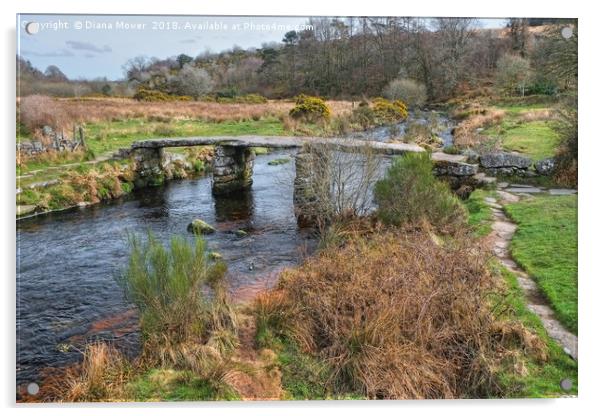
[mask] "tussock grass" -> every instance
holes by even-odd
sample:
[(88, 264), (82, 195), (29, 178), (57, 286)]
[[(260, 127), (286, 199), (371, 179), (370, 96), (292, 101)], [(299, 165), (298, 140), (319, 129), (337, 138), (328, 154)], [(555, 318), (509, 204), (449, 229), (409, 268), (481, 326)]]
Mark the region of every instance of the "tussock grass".
[(505, 356), (512, 343), (544, 355), (542, 344), (535, 342), (526, 343), (533, 338), (524, 327), (507, 325), (496, 320), (488, 305), (488, 294), (496, 285), (486, 265), (487, 259), (474, 245), (470, 238), (459, 236), (443, 242), (427, 230), (389, 232), (352, 240), (339, 250), (325, 250), (299, 268), (285, 272), (275, 290), (257, 299), (256, 306), (258, 321), (275, 334), (281, 334), (293, 340), (301, 350), (320, 360), (327, 368), (326, 387), (334, 395), (359, 394), (366, 397), (396, 399), (482, 397), (499, 394), (495, 371), (499, 358)]
[(125, 401), (125, 395), (123, 387), (133, 372), (133, 367), (125, 357), (112, 346), (105, 343), (97, 342), (88, 345), (83, 353), (83, 362), (78, 367), (70, 368), (64, 376), (52, 383), (52, 396), (59, 397), (61, 401), (72, 402), (113, 401)]
[(230, 385), (232, 380), (241, 369), (230, 359), (238, 345), (238, 316), (230, 302), (223, 278), (226, 271), (225, 263), (212, 261), (208, 257), (205, 242), (198, 236), (193, 245), (182, 237), (174, 237), (168, 247), (164, 247), (150, 232), (144, 241), (134, 235), (129, 236), (130, 252), (129, 263), (118, 279), (126, 296), (139, 310), (142, 341), (142, 354), (132, 363), (107, 344), (92, 344), (85, 349), (83, 363), (62, 377), (56, 384), (56, 397), (66, 401), (150, 400), (158, 397), (164, 400), (238, 398)]

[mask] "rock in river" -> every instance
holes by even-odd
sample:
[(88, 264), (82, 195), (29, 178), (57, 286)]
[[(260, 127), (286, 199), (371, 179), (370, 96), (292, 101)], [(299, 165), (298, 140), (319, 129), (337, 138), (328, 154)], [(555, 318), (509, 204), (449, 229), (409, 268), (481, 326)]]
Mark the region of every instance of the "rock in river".
[(193, 233), (196, 234), (210, 234), (216, 232), (215, 228), (204, 221), (200, 219), (194, 219), (188, 226), (188, 231)]

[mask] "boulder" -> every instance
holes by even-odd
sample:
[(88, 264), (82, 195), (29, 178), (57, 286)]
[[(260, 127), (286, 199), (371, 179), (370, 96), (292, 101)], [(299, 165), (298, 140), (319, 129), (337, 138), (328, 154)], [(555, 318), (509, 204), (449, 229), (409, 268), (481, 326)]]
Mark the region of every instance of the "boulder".
[(553, 158), (548, 158), (539, 161), (535, 163), (535, 168), (536, 172), (540, 175), (548, 176), (552, 174), (554, 170), (555, 166), (555, 159)]
[(462, 152), (462, 153), (467, 159), (467, 163), (476, 164), (480, 163), (479, 162), (480, 157), (478, 153), (471, 149), (467, 149)]
[(496, 168), (511, 168), (526, 169), (530, 167), (532, 163), (531, 159), (514, 153), (498, 152), (481, 155), (480, 160), (480, 165), (487, 169)]
[(211, 234), (215, 232), (216, 230), (215, 228), (204, 221), (200, 219), (194, 219), (188, 226), (188, 231), (198, 235), (199, 234)]
[(209, 258), (213, 260), (219, 260), (223, 258), (223, 257), (219, 252), (213, 251), (209, 253)]

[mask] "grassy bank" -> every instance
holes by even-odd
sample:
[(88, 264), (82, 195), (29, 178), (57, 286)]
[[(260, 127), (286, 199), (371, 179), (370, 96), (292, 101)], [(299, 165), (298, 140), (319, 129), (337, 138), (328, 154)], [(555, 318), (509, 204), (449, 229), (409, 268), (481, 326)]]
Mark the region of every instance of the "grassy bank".
[(495, 109), (504, 112), (504, 117), (500, 122), (486, 128), (481, 134), (499, 139), (503, 150), (519, 152), (531, 158), (535, 161), (554, 156), (556, 154), (559, 143), (558, 133), (554, 129), (555, 118), (554, 109), (547, 103), (536, 104), (512, 105), (495, 105)]
[(518, 225), (518, 229), (512, 240), (511, 251), (514, 258), (535, 280), (542, 291), (549, 301), (559, 320), (573, 332), (577, 334), (577, 294), (578, 290), (577, 275), (577, 196), (542, 196), (507, 205), (505, 210)]
[(556, 129), (558, 121), (558, 116), (553, 103), (530, 103), (498, 104), (494, 103), (484, 104), (477, 101), (459, 102), (451, 112), (452, 116), (458, 120), (459, 124), (454, 133), (456, 146), (465, 147), (472, 147), (484, 152), (498, 149), (500, 150), (517, 152), (531, 158), (535, 161), (554, 156), (557, 152), (560, 144), (560, 139)]
[[(134, 163), (130, 160), (111, 160), (95, 163), (76, 163), (65, 166), (44, 169), (28, 176), (17, 180), (17, 185), (21, 190), (16, 199), (17, 206), (35, 207), (33, 212), (44, 212), (64, 209), (80, 205), (87, 205), (117, 198), (132, 192), (135, 187), (153, 186), (162, 184), (164, 180), (173, 178), (178, 179), (204, 173), (208, 162), (212, 156), (212, 149), (208, 148), (194, 147), (196, 148), (182, 148), (178, 151), (184, 154), (184, 160), (177, 160), (171, 163), (162, 176), (144, 181), (137, 179), (134, 170)], [(46, 182), (45, 186), (30, 187), (41, 182)]]
[[(546, 333), (538, 317), (528, 310), (523, 294), (514, 276), (495, 264), (469, 263), (476, 243), (454, 239), (442, 244), (424, 234), (400, 235), (379, 232), (348, 241), (344, 248), (330, 247), (305, 264), (287, 272), (276, 289), (257, 298), (255, 305), (258, 327), (256, 341), (259, 348), (269, 348), (276, 351), (286, 397), (297, 400), (318, 399), (416, 398), (555, 397), (577, 393), (577, 364)], [(465, 280), (470, 290), (452, 277), (446, 284), (434, 277), (440, 271), (449, 277), (456, 261), (462, 262), (464, 277), (473, 272), (480, 282), (480, 289)], [(411, 277), (414, 266), (420, 268), (421, 279), (401, 286), (391, 276)], [(454, 361), (465, 354), (480, 357), (478, 362), (460, 364)], [(562, 379), (571, 379), (574, 387), (566, 392), (559, 386)], [(459, 289), (459, 305), (451, 293)], [(472, 301), (482, 309), (471, 310)], [(452, 370), (452, 363), (456, 363), (459, 374)], [(419, 319), (412, 316), (413, 311), (421, 314)], [(465, 375), (460, 368), (471, 368)], [(428, 258), (436, 258), (431, 267)], [(406, 244), (416, 250), (411, 254)], [(478, 328), (478, 335), (468, 328)]]
[[(544, 357), (527, 356), (520, 360), (509, 360), (504, 363), (505, 368), (498, 374), (498, 379), (504, 391), (506, 391), (505, 397), (535, 398), (540, 397), (557, 397), (567, 394), (577, 394), (578, 368), (577, 362), (568, 356), (557, 343), (548, 336), (538, 316), (529, 310), (523, 293), (514, 275), (503, 267), (495, 265), (494, 268), (504, 281), (506, 289), (504, 295), (499, 297), (499, 310), (505, 310), (505, 319), (515, 320), (527, 328), (546, 344), (546, 353)], [(565, 391), (559, 386), (562, 379), (569, 379), (573, 384), (571, 391)], [(516, 368), (520, 369), (516, 373)]]
[(483, 134), (501, 139), (502, 150), (521, 153), (531, 158), (536, 161), (554, 156), (557, 150), (559, 139), (557, 134), (553, 129), (549, 122), (543, 121), (518, 122), (511, 116), (500, 124), (486, 129)]

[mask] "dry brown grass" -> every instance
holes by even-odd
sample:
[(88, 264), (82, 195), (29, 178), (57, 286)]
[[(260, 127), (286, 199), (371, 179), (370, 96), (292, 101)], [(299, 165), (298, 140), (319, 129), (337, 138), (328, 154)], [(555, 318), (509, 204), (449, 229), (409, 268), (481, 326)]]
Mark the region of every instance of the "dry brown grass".
[(483, 137), (476, 130), (479, 128), (483, 128), (500, 123), (506, 114), (504, 110), (494, 109), (485, 109), (470, 116), (458, 124), (454, 131), (454, 144), (463, 147), (469, 147), (477, 145), (482, 141)]
[[(225, 103), (194, 101), (142, 102), (125, 98), (94, 98), (72, 99), (57, 99), (39, 96), (21, 98), (20, 102), (21, 117), (28, 127), (37, 128), (41, 125), (46, 124), (47, 118), (56, 119), (57, 122), (70, 124), (125, 120), (135, 118), (146, 118), (157, 121), (167, 121), (181, 119), (196, 119), (213, 122), (221, 122), (231, 120), (258, 120), (265, 117), (285, 117), (294, 105), (294, 101), (275, 100), (259, 104)], [(340, 101), (327, 101), (333, 115), (343, 114), (352, 110), (352, 102)], [(44, 113), (37, 110), (40, 99), (45, 102), (44, 107), (48, 109)]]
[(468, 237), (459, 236), (444, 243), (428, 230), (378, 233), (369, 239), (355, 239), (339, 250), (326, 250), (300, 267), (284, 273), (277, 289), (259, 297), (256, 303), (259, 318), (258, 325), (266, 324), (293, 338), (305, 351), (323, 360), (331, 370), (328, 385), (334, 393), (354, 391), (372, 398), (402, 399), (483, 397), (497, 392), (494, 373), (500, 359), (514, 353), (509, 344), (520, 344), (520, 348), (540, 351), (545, 348), (524, 328), (497, 320), (491, 310), (488, 294), (496, 287), (486, 265), (488, 257)]
[(45, 383), (47, 387), (47, 399), (68, 402), (120, 401), (125, 400), (124, 387), (132, 373), (133, 367), (125, 357), (111, 345), (99, 342), (88, 345), (83, 353), (83, 362), (79, 365), (67, 369), (64, 374), (47, 379)]
[(50, 126), (56, 131), (70, 131), (73, 125), (71, 115), (62, 105), (57, 105), (56, 100), (50, 97), (38, 95), (33, 95), (22, 98), (18, 101), (17, 112), (17, 121), (21, 123), (29, 133), (38, 138), (43, 139), (43, 135), (41, 133), (41, 129), (45, 126)]

